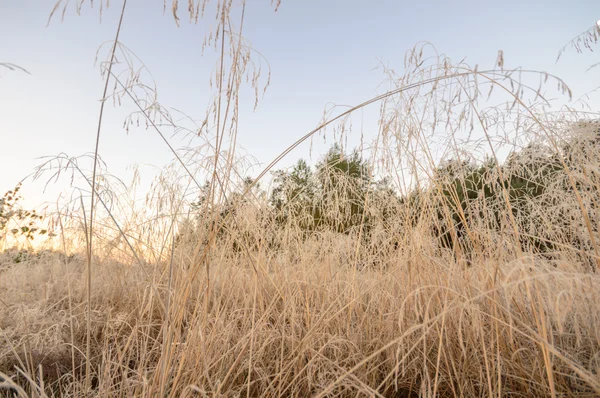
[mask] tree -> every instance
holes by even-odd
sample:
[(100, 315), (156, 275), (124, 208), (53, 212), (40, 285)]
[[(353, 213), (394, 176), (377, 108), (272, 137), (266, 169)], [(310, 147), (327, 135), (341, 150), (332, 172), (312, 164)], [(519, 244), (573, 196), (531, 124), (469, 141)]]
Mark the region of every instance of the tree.
[(314, 230), (320, 218), (319, 209), (317, 205), (318, 195), (318, 184), (315, 178), (312, 170), (305, 160), (301, 159), (293, 166), (291, 171), (279, 170), (274, 173), (274, 188), (271, 195), (270, 202), (276, 213), (276, 221), (280, 224), (285, 224), (294, 223), (304, 230), (309, 231)]
[(320, 210), (321, 218), (318, 223), (330, 229), (342, 233), (348, 233), (355, 227), (366, 224), (368, 220), (365, 219), (365, 205), (368, 191), (373, 187), (373, 180), (367, 163), (356, 150), (349, 154), (345, 154), (339, 145), (334, 145), (327, 153), (320, 163), (318, 163), (316, 173), (321, 191)]
[[(458, 242), (461, 252), (470, 252), (488, 238), (478, 239), (478, 231), (500, 235), (513, 234), (515, 222), (519, 239), (518, 244), (523, 252), (541, 254), (546, 254), (559, 249), (557, 243), (569, 245), (580, 250), (587, 250), (591, 247), (589, 234), (585, 228), (581, 209), (573, 192), (576, 188), (585, 200), (585, 210), (592, 216), (596, 211), (596, 204), (600, 201), (596, 187), (598, 162), (600, 151), (600, 124), (596, 122), (581, 122), (570, 126), (565, 143), (556, 151), (555, 147), (538, 143), (533, 143), (519, 151), (513, 152), (502, 166), (489, 160), (480, 165), (467, 161), (450, 160), (443, 163), (434, 174), (433, 184), (440, 192), (437, 208), (437, 223), (434, 227), (434, 234), (439, 240), (441, 246), (455, 250)], [(593, 225), (593, 233), (597, 233), (597, 226)]]
[(275, 184), (270, 201), (277, 214), (277, 221), (281, 224), (293, 223), (308, 232), (318, 229), (325, 230), (331, 230), (342, 233), (348, 233), (354, 228), (365, 222), (365, 202), (368, 190), (374, 185), (366, 162), (356, 150), (349, 154), (344, 153), (340, 146), (334, 145), (319, 162), (314, 170), (303, 160), (298, 161), (290, 171), (280, 170), (275, 172)]

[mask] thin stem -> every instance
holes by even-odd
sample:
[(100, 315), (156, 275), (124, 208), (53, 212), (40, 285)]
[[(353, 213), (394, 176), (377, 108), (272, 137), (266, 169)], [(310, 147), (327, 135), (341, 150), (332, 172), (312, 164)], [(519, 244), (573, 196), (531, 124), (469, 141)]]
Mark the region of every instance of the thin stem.
[(92, 188), (90, 204), (90, 217), (88, 237), (87, 264), (87, 324), (86, 347), (86, 378), (85, 385), (86, 395), (88, 395), (91, 387), (91, 379), (90, 375), (91, 367), (91, 301), (92, 279), (91, 271), (92, 267), (93, 237), (93, 226), (95, 202), (96, 185), (96, 181), (99, 147), (104, 108), (105, 105), (112, 68), (114, 63), (116, 50), (126, 8), (127, 0), (124, 0), (116, 33), (112, 49), (102, 97), (98, 121), (96, 137), (92, 178)]

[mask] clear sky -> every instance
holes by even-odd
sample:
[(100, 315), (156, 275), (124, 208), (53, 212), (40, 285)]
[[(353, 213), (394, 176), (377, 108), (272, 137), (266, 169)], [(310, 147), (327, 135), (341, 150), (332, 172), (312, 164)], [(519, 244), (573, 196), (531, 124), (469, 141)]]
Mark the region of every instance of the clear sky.
[[(270, 89), (254, 113), (251, 104), (241, 104), (239, 144), (265, 165), (298, 138), (315, 127), (328, 103), (355, 105), (375, 95), (383, 78), (381, 72), (373, 69), (381, 62), (402, 71), (404, 53), (419, 41), (429, 41), (454, 60), (466, 59), (470, 64), (492, 66), (498, 50), (504, 50), (506, 66), (545, 70), (564, 78), (577, 96), (600, 85), (598, 71), (585, 72), (592, 63), (600, 61), (595, 54), (570, 52), (556, 65), (557, 51), (572, 38), (592, 26), (600, 17), (600, 4), (594, 0), (555, 1), (507, 0), (503, 1), (303, 0), (284, 0), (275, 14), (269, 0), (248, 0), (244, 34), (269, 62), (272, 72)], [(87, 1), (78, 17), (71, 1), (63, 23), (57, 18), (45, 27), (55, 0), (0, 0), (0, 62), (10, 62), (26, 68), (31, 74), (0, 69), (0, 194), (10, 189), (39, 163), (38, 157), (64, 152), (73, 156), (93, 151), (99, 106), (103, 83), (94, 60), (99, 45), (113, 38), (120, 10), (120, 1), (112, 0), (100, 23), (98, 11), (99, 0), (94, 1), (94, 10)], [(212, 94), (207, 83), (216, 61), (212, 52), (201, 55), (203, 35), (214, 23), (210, 16), (195, 25), (187, 23), (185, 1), (181, 1), (181, 26), (177, 28), (170, 13), (163, 14), (163, 0), (129, 0), (120, 40), (134, 51), (152, 72), (158, 86), (161, 104), (181, 110), (198, 119), (202, 118)], [(154, 132), (134, 128), (128, 135), (122, 128), (124, 114), (133, 109), (130, 104), (121, 109), (107, 107), (100, 152), (112, 173), (127, 177), (127, 167), (136, 164), (151, 170), (150, 165), (161, 167), (173, 158)], [(41, 199), (41, 184), (28, 184), (23, 191), (29, 202)], [(308, 146), (304, 145), (291, 155), (289, 162), (308, 155)], [(364, 127), (376, 131), (376, 125)]]

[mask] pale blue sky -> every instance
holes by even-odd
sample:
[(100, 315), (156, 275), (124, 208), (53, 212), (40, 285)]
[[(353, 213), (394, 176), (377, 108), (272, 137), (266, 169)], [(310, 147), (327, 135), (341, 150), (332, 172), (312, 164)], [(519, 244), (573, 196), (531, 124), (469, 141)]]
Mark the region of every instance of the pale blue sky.
[[(250, 104), (243, 104), (240, 118), (239, 141), (247, 152), (266, 164), (298, 138), (316, 126), (327, 103), (354, 105), (374, 96), (383, 77), (374, 67), (381, 61), (401, 71), (405, 52), (419, 41), (428, 41), (455, 60), (466, 58), (470, 64), (492, 65), (500, 48), (504, 51), (507, 67), (519, 66), (547, 71), (563, 77), (577, 96), (600, 84), (597, 72), (585, 72), (589, 65), (599, 61), (595, 54), (568, 53), (555, 65), (557, 52), (565, 43), (600, 20), (600, 4), (596, 1), (428, 1), (284, 0), (275, 14), (269, 0), (248, 0), (244, 34), (271, 64), (271, 87), (255, 113)], [(63, 24), (57, 18), (46, 28), (46, 22), (55, 0), (0, 0), (0, 62), (10, 62), (26, 68), (32, 75), (0, 69), (0, 193), (10, 189), (38, 163), (37, 157), (65, 152), (72, 156), (92, 151), (103, 83), (93, 62), (98, 45), (113, 38), (120, 7), (119, 1), (113, 0), (99, 23), (98, 10), (85, 5), (81, 16), (76, 16), (71, 6)], [(209, 90), (208, 79), (214, 64), (212, 52), (201, 57), (201, 45), (204, 33), (213, 22), (210, 17), (196, 25), (189, 24), (181, 7), (181, 28), (176, 26), (169, 12), (163, 16), (163, 0), (129, 0), (121, 38), (145, 63), (157, 81), (161, 103), (201, 119), (212, 94)], [(154, 132), (138, 129), (127, 135), (122, 128), (123, 117), (132, 107), (128, 103), (125, 109), (107, 108), (100, 153), (114, 174), (126, 176), (126, 167), (133, 164), (162, 166), (171, 160), (171, 156)], [(24, 190), (29, 202), (40, 199), (40, 185), (30, 184)], [(309, 155), (306, 144), (291, 155), (290, 161)], [(375, 132), (376, 125), (366, 126)]]

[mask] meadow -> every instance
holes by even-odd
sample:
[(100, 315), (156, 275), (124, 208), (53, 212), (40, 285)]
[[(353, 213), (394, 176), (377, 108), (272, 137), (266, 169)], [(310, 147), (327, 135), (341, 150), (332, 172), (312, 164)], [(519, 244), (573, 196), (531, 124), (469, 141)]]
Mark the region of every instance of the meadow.
[[(118, 43), (120, 26), (102, 69), (106, 85), (102, 98), (128, 102), (150, 131), (161, 136), (175, 161), (158, 175), (142, 203), (133, 200), (136, 184), (126, 184), (105, 170), (99, 151), (77, 158), (60, 155), (43, 161), (32, 178), (49, 181), (61, 174), (84, 184), (42, 217), (19, 206), (19, 190), (5, 194), (0, 211), (3, 251), (0, 255), (0, 395), (24, 397), (81, 396), (411, 397), (415, 396), (512, 397), (592, 397), (600, 395), (600, 114), (578, 105), (551, 106), (546, 96), (572, 94), (560, 77), (520, 68), (507, 68), (501, 51), (489, 69), (452, 61), (424, 42), (407, 51), (402, 73), (385, 69), (385, 93), (327, 119), (254, 175), (248, 175), (248, 159), (236, 153), (237, 113), (241, 88), (249, 84), (259, 98), (266, 86), (249, 45), (241, 39), (244, 13), (231, 1), (189, 3), (190, 18), (201, 18), (205, 7), (214, 7), (215, 27), (206, 44), (220, 55), (213, 79), (217, 94), (204, 122), (192, 127), (181, 125), (156, 99), (152, 84), (140, 81), (140, 67), (128, 48)], [(353, 113), (371, 105), (381, 109), (376, 134), (357, 149), (343, 146)], [(315, 164), (301, 160), (285, 170), (277, 164), (300, 144), (319, 135), (325, 127), (339, 136)], [(600, 31), (596, 25), (564, 49), (584, 49), (595, 44)], [(180, 150), (170, 145), (167, 129), (194, 137), (195, 146)], [(96, 143), (102, 140), (102, 114), (106, 100), (100, 104)], [(179, 20), (176, 0), (171, 13)], [(53, 17), (60, 17), (60, 2)]]

